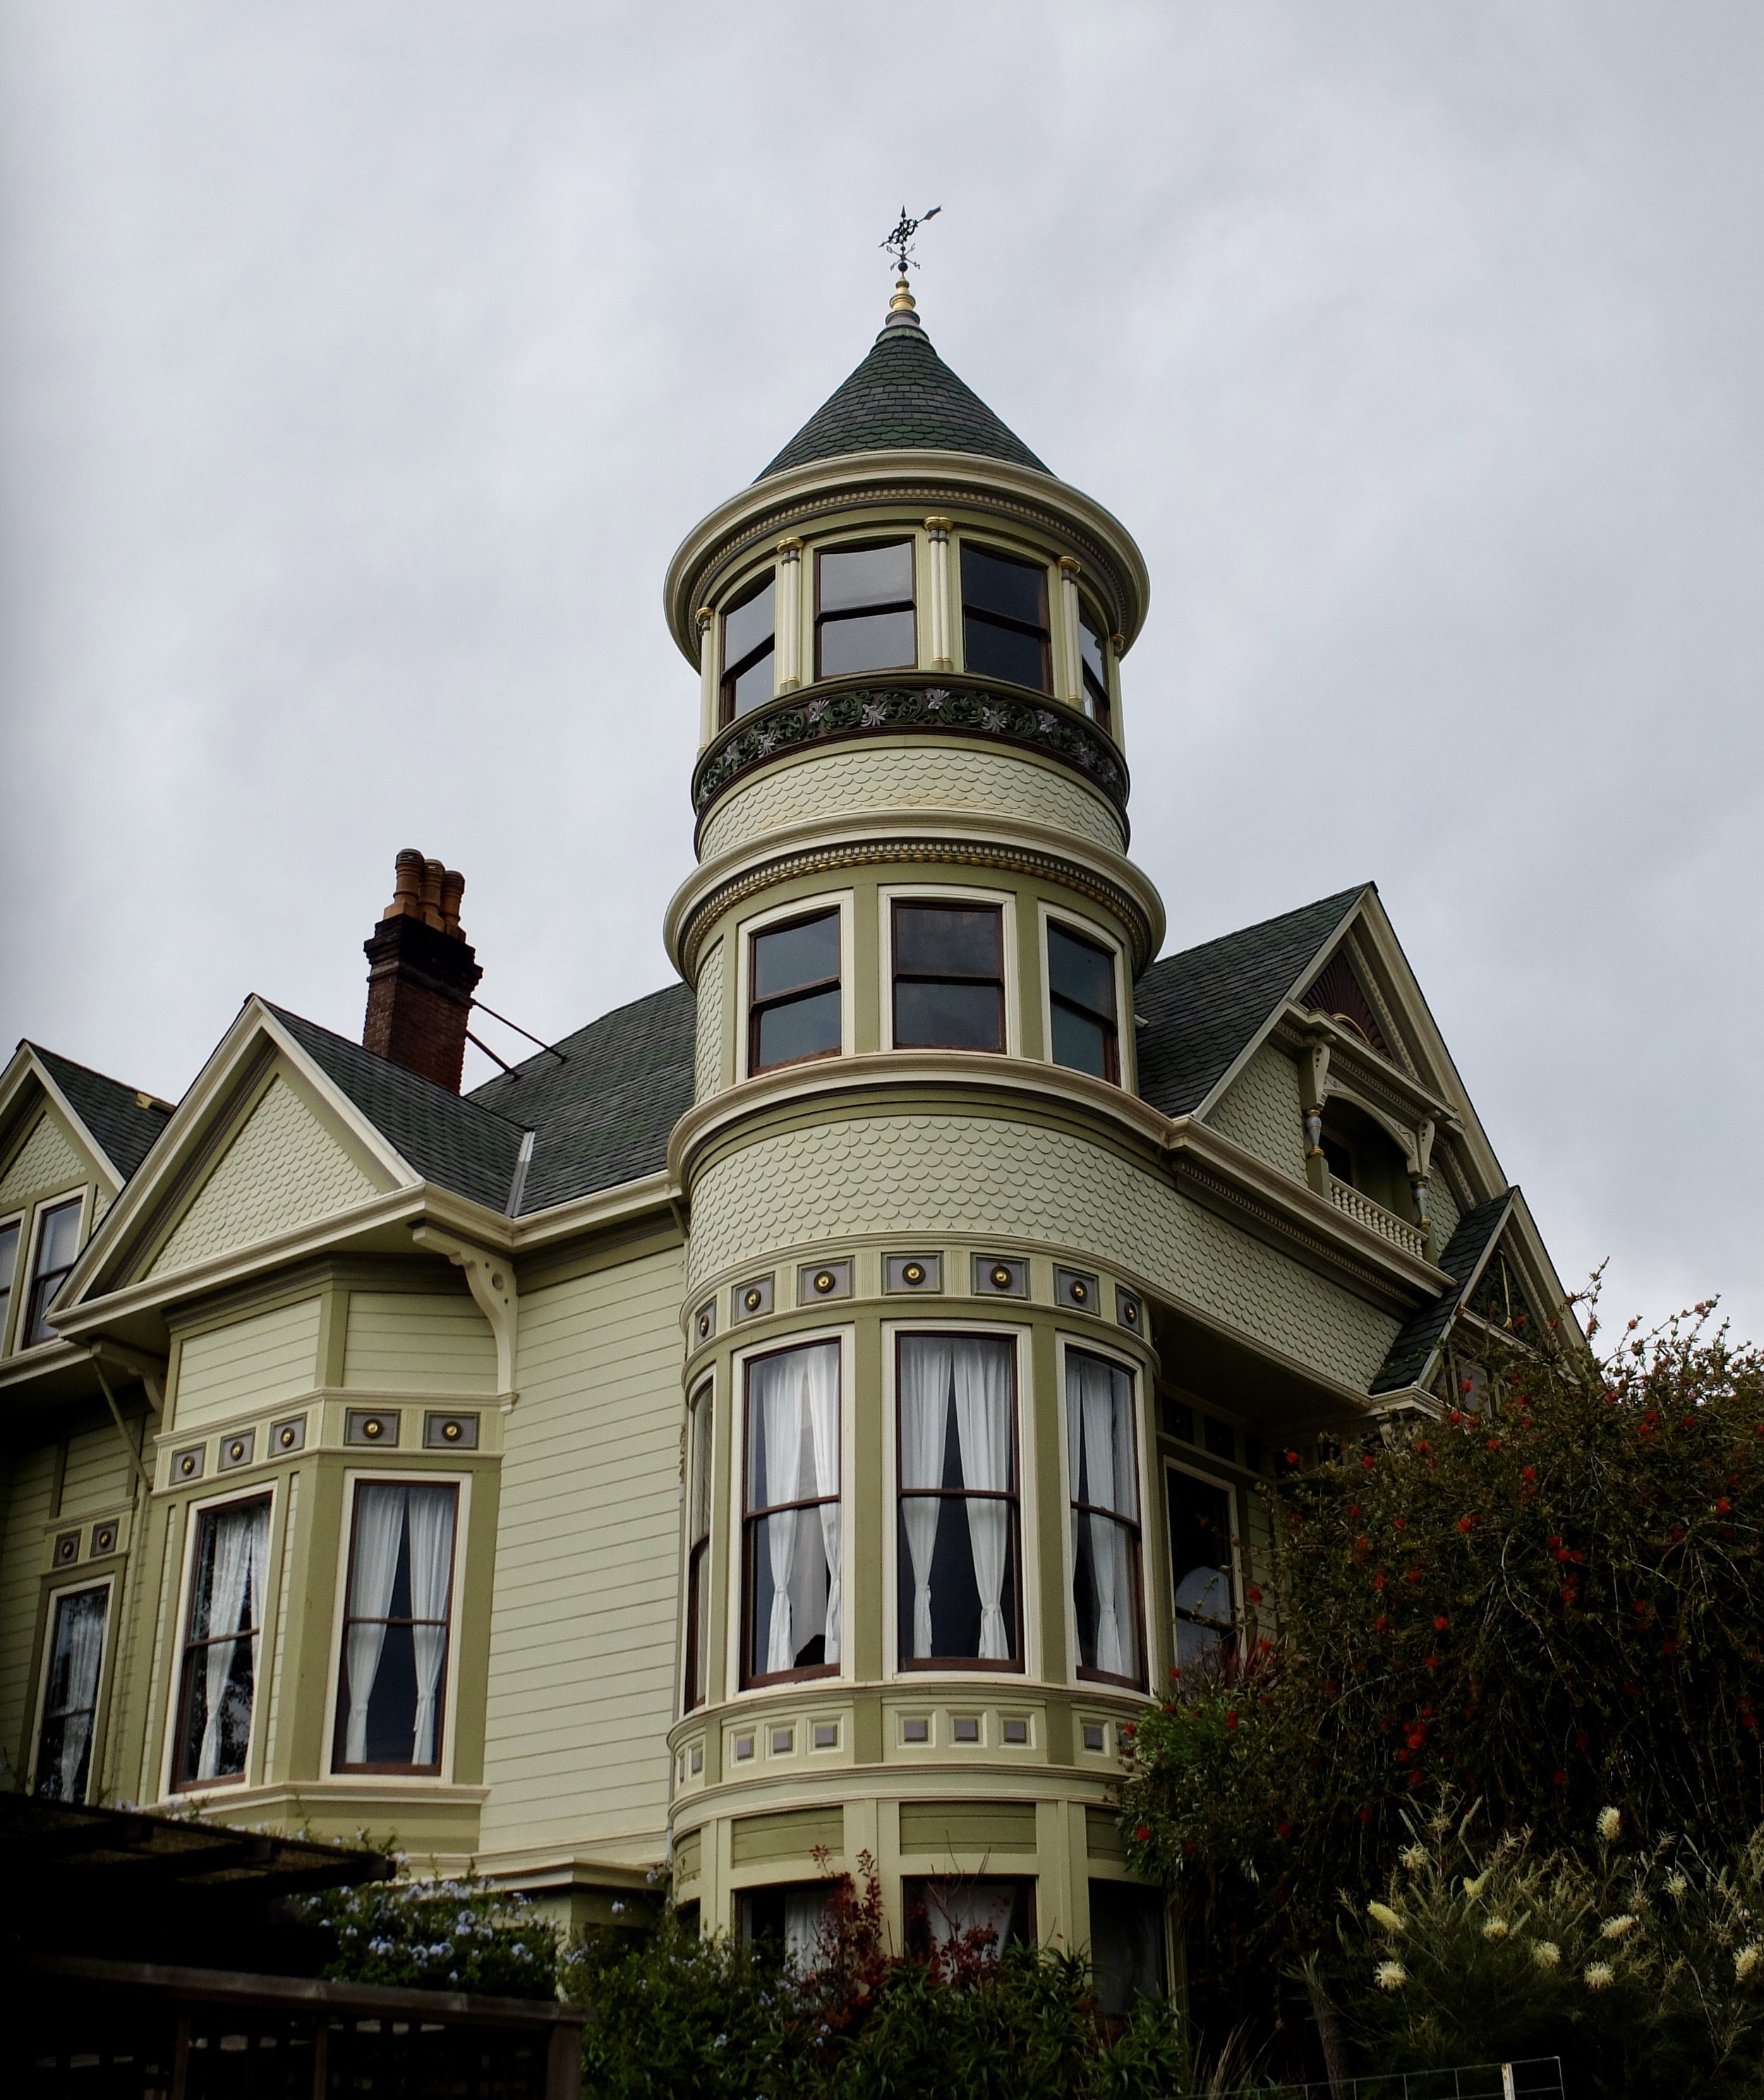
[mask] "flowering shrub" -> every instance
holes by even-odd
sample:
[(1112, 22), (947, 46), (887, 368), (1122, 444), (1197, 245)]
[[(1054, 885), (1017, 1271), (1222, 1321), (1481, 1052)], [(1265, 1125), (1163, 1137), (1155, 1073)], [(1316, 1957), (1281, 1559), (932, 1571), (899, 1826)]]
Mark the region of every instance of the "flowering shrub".
[(474, 1877), (456, 1879), (368, 1883), (306, 1899), (302, 1908), (309, 1921), (329, 1926), (337, 1937), (337, 1955), (324, 1974), (337, 1980), (545, 1999), (556, 1996), (559, 1951), (557, 1929), (535, 1913), (525, 1896), (492, 1891)]
[(1374, 1890), (1404, 1838), (1405, 1805), (1448, 1783), (1484, 1799), (1491, 1826), (1535, 1830), (1545, 1844), (1572, 1842), (1609, 1804), (1638, 1827), (1677, 1829), (1712, 1852), (1730, 1849), (1764, 1818), (1764, 1364), (1707, 1329), (1703, 1308), (1649, 1336), (1630, 1329), (1603, 1364), (1577, 1347), (1551, 1355), (1508, 1346), (1491, 1366), (1480, 1409), (1398, 1432), (1319, 1466), (1271, 1496), (1281, 1637), (1220, 1674), (1176, 1679), (1131, 1739), (1122, 1813), (1132, 1862), (1183, 1890), (1206, 1912), (1208, 1942), (1240, 1952), (1272, 1944), (1297, 1957), (1330, 1944), (1338, 1889)]
[(1341, 1939), (1356, 1983), (1347, 2007), (1371, 2057), (1384, 2069), (1419, 2070), (1485, 2059), (1560, 2055), (1575, 2089), (1609, 2096), (1756, 2095), (1764, 2078), (1764, 1829), (1720, 1867), (1682, 1841), (1625, 1850), (1621, 1815), (1605, 1811), (1589, 1844), (1542, 1853), (1523, 1836), (1480, 1839), (1475, 1812), (1458, 1818), (1444, 1806), (1425, 1825), (1417, 1824), (1383, 1892), (1343, 1921)]
[(1124, 2027), (1099, 2014), (1083, 1961), (1048, 1951), (992, 1948), (990, 1934), (974, 1933), (924, 1961), (887, 1951), (880, 1895), (871, 1863), (862, 1861), (862, 1881), (830, 1877), (830, 1901), (814, 1965), (797, 1970), (730, 1939), (703, 1939), (671, 1917), (651, 1942), (633, 1949), (590, 1942), (572, 1950), (563, 1965), (566, 1994), (594, 2008), (584, 2040), (584, 2090), (606, 2100), (670, 2100), (679, 2093), (772, 2100), (880, 2100), (898, 2093), (955, 2094), (981, 2100), (1155, 2100), (1188, 2086), (1192, 2069), (1184, 2027), (1166, 2009), (1147, 2002)]

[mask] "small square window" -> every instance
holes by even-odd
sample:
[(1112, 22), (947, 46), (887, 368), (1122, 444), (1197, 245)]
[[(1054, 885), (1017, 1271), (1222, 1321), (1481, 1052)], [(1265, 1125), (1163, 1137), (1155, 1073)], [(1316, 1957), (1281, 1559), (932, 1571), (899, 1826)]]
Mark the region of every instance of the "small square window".
[(773, 1728), (770, 1736), (770, 1747), (773, 1755), (785, 1755), (792, 1753), (794, 1746), (794, 1731), (791, 1727)]
[(1233, 1462), (1236, 1456), (1236, 1441), (1234, 1432), (1229, 1425), (1209, 1418), (1205, 1421), (1205, 1446), (1209, 1454)]
[(1161, 1401), (1161, 1423), (1164, 1435), (1192, 1444), (1195, 1440), (1194, 1410), (1188, 1405), (1166, 1397)]
[(929, 1723), (926, 1718), (919, 1717), (904, 1718), (902, 1723), (902, 1740), (906, 1744), (924, 1745), (929, 1741)]
[(813, 1732), (813, 1746), (818, 1750), (837, 1748), (839, 1736), (838, 1724), (831, 1721), (814, 1723)]
[(752, 1761), (755, 1753), (755, 1738), (751, 1735), (739, 1735), (734, 1738), (733, 1754), (735, 1762)]
[(968, 1716), (959, 1716), (953, 1718), (953, 1737), (957, 1743), (977, 1744), (981, 1739), (981, 1725), (977, 1717)]
[(1025, 1746), (1030, 1740), (1028, 1720), (1023, 1717), (1005, 1718), (1003, 1725), (1003, 1740), (1008, 1745)]
[(1087, 1752), (1100, 1754), (1106, 1750), (1106, 1735), (1105, 1724), (1100, 1723), (1087, 1722), (1083, 1724), (1082, 1736), (1083, 1748)]

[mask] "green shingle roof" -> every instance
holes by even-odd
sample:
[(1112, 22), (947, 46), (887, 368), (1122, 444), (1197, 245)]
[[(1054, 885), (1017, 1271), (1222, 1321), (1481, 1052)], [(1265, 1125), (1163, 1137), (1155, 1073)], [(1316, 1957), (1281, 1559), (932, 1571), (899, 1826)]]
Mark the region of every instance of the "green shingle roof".
[(1144, 1024), (1136, 1044), (1140, 1095), (1163, 1113), (1174, 1118), (1197, 1110), (1277, 1006), (1294, 992), (1325, 944), (1369, 885), (1361, 885), (1158, 961), (1144, 971), (1135, 988), (1135, 1013)]
[(1512, 1207), (1516, 1191), (1510, 1189), (1463, 1214), (1438, 1264), (1454, 1281), (1451, 1288), (1410, 1315), (1393, 1340), (1384, 1363), (1369, 1388), (1372, 1396), (1424, 1383), (1453, 1317), (1470, 1291)]
[(170, 1118), (170, 1109), (153, 1101), (143, 1107), (136, 1089), (34, 1044), (30, 1046), (124, 1180), (131, 1176)]
[(897, 448), (928, 448), (976, 454), (1048, 472), (1044, 465), (939, 357), (919, 324), (885, 325), (867, 356), (756, 478), (760, 480), (810, 461), (845, 453)]

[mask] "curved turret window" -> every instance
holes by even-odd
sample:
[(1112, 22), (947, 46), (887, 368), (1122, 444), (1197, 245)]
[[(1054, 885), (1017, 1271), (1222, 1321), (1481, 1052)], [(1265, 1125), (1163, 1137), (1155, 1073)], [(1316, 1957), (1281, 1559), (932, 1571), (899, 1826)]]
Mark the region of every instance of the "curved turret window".
[(787, 1349), (752, 1360), (747, 1365), (744, 1675), (748, 1683), (837, 1670), (840, 1657), (842, 1608), (839, 1345), (829, 1341)]
[(1102, 629), (1087, 607), (1081, 607), (1079, 619), (1079, 650), (1084, 703), (1087, 712), (1105, 730), (1111, 721), (1105, 639)]
[(1000, 1052), (1005, 1049), (1005, 1004), (1001, 912), (998, 907), (956, 903), (897, 904), (893, 910), (893, 1043), (895, 1048), (944, 1048)]
[(1114, 957), (1108, 949), (1052, 920), (1047, 928), (1052, 1061), (1115, 1083), (1119, 1080)]
[(914, 666), (917, 661), (912, 542), (903, 540), (878, 545), (824, 549), (818, 557), (815, 617), (817, 676), (823, 677)]
[(780, 1065), (838, 1053), (842, 1047), (842, 1026), (839, 912), (836, 907), (757, 933), (752, 937), (748, 1064), (753, 1074)]
[(721, 718), (725, 725), (774, 696), (775, 630), (775, 579), (770, 574), (723, 614)]
[(1045, 692), (1052, 691), (1046, 570), (1041, 566), (1006, 558), (966, 543), (961, 550), (964, 663), (969, 673), (993, 677)]

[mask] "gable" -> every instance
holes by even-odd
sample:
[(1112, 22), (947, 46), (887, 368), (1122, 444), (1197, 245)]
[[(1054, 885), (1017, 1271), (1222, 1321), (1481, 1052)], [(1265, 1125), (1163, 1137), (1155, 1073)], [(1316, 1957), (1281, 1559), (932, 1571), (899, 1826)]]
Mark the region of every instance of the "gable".
[(85, 1184), (93, 1179), (93, 1166), (71, 1139), (58, 1117), (46, 1108), (37, 1117), (0, 1177), (0, 1210), (11, 1209), (36, 1194)]
[(1380, 1055), (1394, 1061), (1392, 1049), (1360, 978), (1344, 949), (1338, 949), (1303, 995), (1301, 1003), (1346, 1026)]
[(1510, 1226), (1503, 1233), (1465, 1298), (1463, 1309), (1492, 1326), (1524, 1339), (1537, 1335), (1545, 1327), (1532, 1295), (1525, 1284), (1517, 1254), (1510, 1246)]
[(379, 1185), (306, 1103), (285, 1075), (278, 1071), (209, 1173), (146, 1273), (153, 1277), (185, 1268), (232, 1250), (276, 1237), (364, 1202), (382, 1192)]

